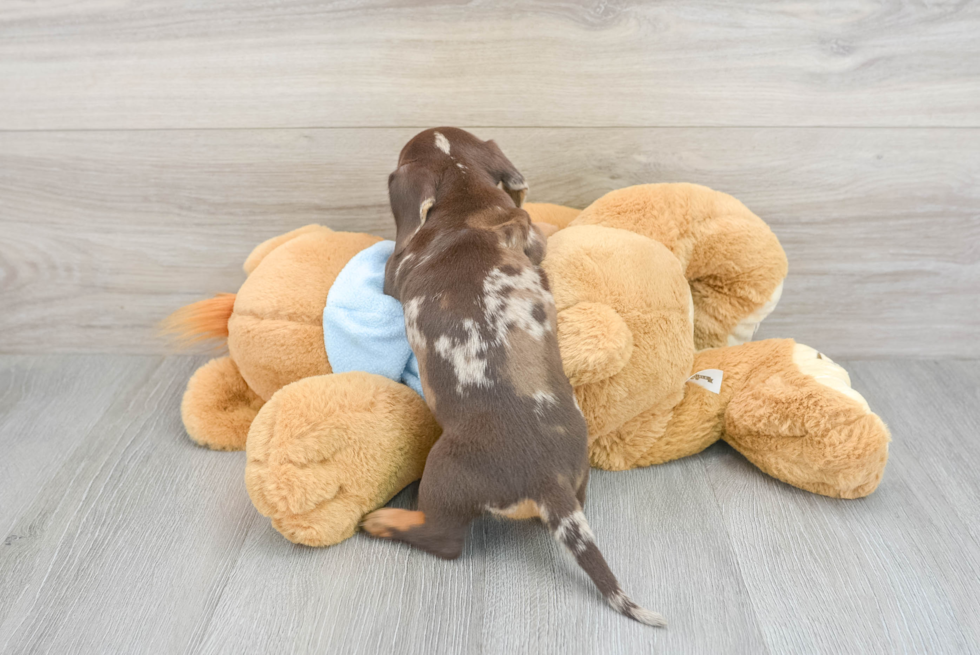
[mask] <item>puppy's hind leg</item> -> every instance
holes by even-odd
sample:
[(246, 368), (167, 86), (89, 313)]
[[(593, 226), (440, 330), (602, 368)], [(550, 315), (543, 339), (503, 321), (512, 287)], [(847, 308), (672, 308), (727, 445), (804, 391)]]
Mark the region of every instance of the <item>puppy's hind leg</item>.
[(580, 509), (584, 508), (586, 500), (589, 475), (589, 470), (586, 469), (584, 476), (576, 491), (576, 497)]
[(444, 434), (430, 452), (420, 484), (418, 511), (387, 508), (380, 509), (367, 515), (362, 523), (364, 530), (373, 536), (400, 541), (421, 549), (444, 559), (455, 559), (461, 554), (469, 524), (479, 515), (479, 507), (468, 499), (461, 469), (447, 446), (452, 439), (451, 435)]
[(443, 559), (456, 559), (461, 554), (464, 544), (466, 531), (470, 522), (450, 519), (444, 516), (434, 515), (423, 512), (389, 508), (382, 508), (367, 515), (362, 524), (363, 529), (373, 536), (399, 541), (421, 549)]

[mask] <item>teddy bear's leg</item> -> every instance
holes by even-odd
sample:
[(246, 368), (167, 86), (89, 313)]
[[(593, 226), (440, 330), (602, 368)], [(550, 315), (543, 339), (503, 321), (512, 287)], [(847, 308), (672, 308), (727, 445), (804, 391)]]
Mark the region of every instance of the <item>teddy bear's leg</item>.
[(866, 496), (875, 490), (881, 479), (888, 455), (889, 432), (881, 419), (872, 412), (861, 395), (854, 390), (844, 369), (813, 349), (789, 340), (771, 340), (748, 345), (769, 348), (733, 395), (725, 413), (724, 439), (762, 470), (778, 479), (811, 492), (834, 497), (855, 498)]
[(441, 431), (423, 399), (408, 387), (377, 375), (354, 372), (304, 378), (277, 391), (254, 419), (247, 442), (246, 487), (255, 506), (290, 541), (312, 546), (332, 545), (352, 536), (364, 514), (382, 506), (406, 485), (420, 477), (429, 450)]
[(683, 391), (680, 390), (667, 396), (657, 405), (642, 412), (616, 429), (600, 435), (590, 435), (589, 453), (591, 466), (607, 470), (624, 470), (666, 462), (699, 452), (718, 439), (717, 435), (707, 443), (700, 445), (701, 438), (693, 438), (693, 433), (680, 434), (680, 430), (668, 430), (672, 415), (672, 409), (683, 401)]
[(196, 371), (189, 381), (182, 402), (181, 410), (183, 422), (188, 435), (198, 444), (217, 450), (243, 450), (251, 423), (263, 405), (262, 399), (246, 384), (233, 360), (226, 356), (211, 360)]

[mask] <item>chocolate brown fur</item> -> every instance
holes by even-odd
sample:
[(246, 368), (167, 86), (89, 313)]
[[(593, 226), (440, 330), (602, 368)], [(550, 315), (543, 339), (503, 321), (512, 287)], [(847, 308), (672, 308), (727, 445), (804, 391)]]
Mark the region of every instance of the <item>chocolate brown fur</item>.
[(424, 131), (411, 140), (400, 153), (398, 169), (389, 177), (389, 195), (397, 226), (396, 248), (386, 267), (385, 292), (403, 302), (409, 341), (418, 358), (425, 398), (444, 431), (428, 457), (419, 490), (419, 512), (383, 509), (367, 516), (363, 527), (373, 535), (403, 541), (446, 559), (460, 556), (468, 524), (485, 510), (513, 518), (540, 517), (589, 574), (605, 598), (620, 612), (647, 624), (664, 625), (662, 617), (639, 607), (626, 597), (595, 544), (582, 512), (588, 478), (587, 427), (563, 370), (556, 335), (556, 313), (546, 274), (539, 266), (545, 254), (545, 239), (521, 207), (527, 186), (522, 175), (492, 141), (484, 142), (463, 130), (448, 127)]

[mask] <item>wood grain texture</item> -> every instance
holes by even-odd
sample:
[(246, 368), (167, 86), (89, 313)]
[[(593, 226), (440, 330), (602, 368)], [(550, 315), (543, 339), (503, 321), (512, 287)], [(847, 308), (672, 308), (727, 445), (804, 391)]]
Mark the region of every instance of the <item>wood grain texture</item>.
[[(358, 535), (335, 548), (315, 549), (290, 545), (249, 504), (242, 478), (243, 456), (194, 448), (180, 429), (178, 403), (186, 379), (202, 358), (50, 357), (3, 358), (18, 385), (45, 400), (46, 424), (69, 423), (78, 413), (79, 384), (110, 371), (140, 378), (129, 394), (91, 399), (103, 412), (22, 509), (0, 551), (0, 653), (269, 653), (604, 653), (959, 653), (979, 650), (980, 488), (974, 472), (979, 464), (980, 362), (871, 361), (846, 363), (855, 385), (889, 424), (895, 440), (882, 487), (868, 499), (842, 502), (809, 494), (769, 479), (722, 443), (697, 456), (650, 469), (618, 473), (594, 471), (586, 512), (600, 546), (629, 593), (671, 620), (666, 632), (634, 624), (607, 608), (581, 572), (539, 525), (485, 518), (475, 523), (462, 558), (447, 563), (399, 545)], [(38, 434), (39, 448), (49, 448), (60, 437), (48, 431)], [(411, 487), (392, 502), (400, 507), (415, 502)], [(20, 489), (0, 484), (0, 504)], [(0, 441), (10, 434), (10, 422), (0, 424)], [(86, 360), (94, 376), (78, 369)]]
[(974, 2), (909, 3), (899, 0), (836, 3), (673, 1), (478, 2), (381, 0), (369, 3), (250, 0), (186, 4), (155, 0), (128, 4), (84, 0), (60, 3), (4, 2), (0, 14), (0, 129), (65, 129), (389, 126), (445, 124), (511, 126), (877, 125), (979, 126), (980, 11)]
[(44, 485), (72, 455), (92, 428), (116, 399), (133, 393), (159, 364), (159, 357), (91, 356), (67, 357), (0, 356), (0, 451), (3, 455), (0, 459), (0, 538), (19, 539), (20, 535), (10, 534), (11, 525), (42, 489)]
[[(972, 650), (980, 648), (980, 624), (973, 619), (980, 610), (980, 511), (980, 445), (975, 437), (980, 431), (980, 368), (975, 361), (860, 363), (850, 366), (854, 385), (870, 390), (867, 399), (888, 418), (891, 430), (905, 439), (895, 438), (890, 472), (904, 483), (903, 493), (907, 491), (917, 501), (910, 504), (910, 521), (919, 524), (928, 520), (929, 530), (911, 536), (944, 583), (937, 585), (947, 596), (949, 604), (962, 630), (964, 643)], [(924, 406), (936, 407), (937, 412), (922, 411)]]
[[(250, 524), (257, 517), (244, 490), (242, 452), (221, 457), (193, 445), (182, 433), (178, 402), (187, 379), (203, 358), (166, 359), (136, 390), (105, 404), (106, 411), (49, 481), (39, 485), (35, 498), (18, 519), (0, 550), (0, 651), (6, 653), (172, 653), (189, 652), (206, 629)], [(73, 399), (61, 395), (56, 412), (64, 421), (73, 415)]]
[[(699, 468), (680, 463), (653, 469), (623, 473), (593, 472), (586, 514), (609, 563), (633, 598), (667, 615), (671, 628), (660, 632), (622, 618), (605, 604), (585, 575), (537, 522), (506, 522), (487, 517), (474, 523), (462, 558), (448, 563), (409, 548), (360, 535), (324, 552), (287, 545), (265, 520), (253, 527), (204, 642), (203, 653), (275, 652), (544, 653), (724, 652), (757, 654), (766, 650), (736, 563), (732, 557), (710, 487)], [(414, 506), (412, 489), (395, 499), (397, 506)]]
[[(240, 267), (251, 248), (266, 238), (314, 221), (339, 229), (394, 235), (384, 185), (401, 145), (417, 131), (413, 128), (389, 129), (0, 133), (0, 305), (0, 352), (165, 352), (152, 326), (177, 306), (215, 292), (236, 290), (244, 278)], [(495, 138), (530, 179), (531, 199), (583, 207), (609, 190), (640, 183), (691, 181), (731, 193), (770, 223), (789, 255), (790, 272), (782, 302), (757, 336), (791, 336), (835, 356), (980, 357), (980, 176), (980, 130), (915, 129), (764, 128), (552, 129), (474, 129), (483, 138)]]
[(869, 498), (843, 502), (809, 494), (754, 473), (754, 468), (729, 448), (712, 448), (702, 459), (719, 501), (737, 560), (746, 563), (742, 572), (770, 650), (775, 653), (837, 653), (845, 643), (848, 651), (866, 653), (926, 652), (947, 653), (973, 652), (980, 647), (980, 630), (975, 619), (980, 607), (980, 553), (977, 468), (980, 463), (980, 446), (975, 437), (980, 425), (977, 362), (888, 362), (848, 363), (854, 385), (891, 427), (893, 435), (888, 466), (881, 487)]
[(702, 470), (683, 461), (659, 467), (618, 473), (592, 470), (585, 512), (602, 552), (627, 593), (640, 604), (664, 614), (670, 624), (666, 631), (652, 630), (628, 621), (610, 610), (592, 588), (587, 577), (539, 525), (489, 521), (497, 535), (496, 543), (487, 544), (487, 608), (483, 629), (485, 650), (492, 653), (541, 652), (570, 653), (766, 653), (739, 563), (733, 555), (711, 488)]

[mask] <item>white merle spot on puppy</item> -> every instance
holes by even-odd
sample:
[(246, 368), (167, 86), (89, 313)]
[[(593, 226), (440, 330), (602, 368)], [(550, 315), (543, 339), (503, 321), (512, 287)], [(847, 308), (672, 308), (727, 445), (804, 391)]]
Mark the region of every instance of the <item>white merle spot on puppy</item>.
[(424, 296), (417, 296), (404, 304), (404, 312), (406, 327), (406, 333), (410, 346), (418, 352), (426, 348), (426, 340), (424, 335), (418, 326), (418, 318), (421, 305), (425, 298)]
[(450, 154), (450, 144), (447, 138), (443, 134), (439, 132), (435, 132), (435, 144), (437, 148), (443, 152), (448, 155)]
[(397, 281), (399, 278), (403, 267), (408, 263), (416, 257), (413, 253), (406, 253), (402, 258), (397, 267), (395, 271), (394, 279)]
[(467, 386), (489, 386), (490, 381), (487, 375), (487, 362), (485, 357), (486, 345), (481, 337), (479, 328), (473, 319), (463, 319), (462, 327), (466, 334), (465, 338), (461, 340), (447, 335), (440, 336), (435, 342), (435, 351), (452, 365), (457, 381), (457, 392), (461, 394)]
[(626, 596), (622, 589), (616, 589), (612, 594), (607, 597), (608, 603), (615, 609), (621, 613), (643, 624), (660, 627), (666, 627), (667, 623), (663, 616), (655, 612), (646, 609), (638, 605)]
[(576, 555), (582, 553), (589, 545), (594, 543), (594, 536), (581, 510), (577, 510), (561, 520), (554, 535)]
[(534, 268), (525, 267), (512, 275), (499, 268), (493, 269), (484, 281), (484, 310), (487, 323), (494, 338), (495, 345), (507, 345), (510, 330), (516, 329), (525, 332), (537, 340), (541, 340), (552, 328), (547, 319), (547, 313), (540, 311), (544, 306), (553, 303), (553, 298), (543, 289), (540, 276)]
[(420, 225), (415, 230), (416, 234), (425, 222), (428, 213), (432, 206), (434, 205), (435, 199), (434, 197), (429, 197), (422, 201), (420, 208)]
[(558, 401), (554, 394), (541, 390), (534, 393), (532, 398), (535, 404), (534, 409), (536, 415), (540, 417), (542, 416), (546, 408), (551, 407), (556, 405)]

